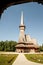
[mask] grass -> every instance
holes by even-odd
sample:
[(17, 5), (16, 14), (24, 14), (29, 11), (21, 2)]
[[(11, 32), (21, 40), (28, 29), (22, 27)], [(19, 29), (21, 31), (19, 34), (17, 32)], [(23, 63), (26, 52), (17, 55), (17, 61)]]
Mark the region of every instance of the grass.
[(12, 65), (12, 64), (15, 60), (18, 55), (19, 54), (1, 54), (0, 57), (0, 65)]
[(43, 65), (43, 54), (25, 54), (26, 58), (31, 61), (33, 62), (42, 63)]

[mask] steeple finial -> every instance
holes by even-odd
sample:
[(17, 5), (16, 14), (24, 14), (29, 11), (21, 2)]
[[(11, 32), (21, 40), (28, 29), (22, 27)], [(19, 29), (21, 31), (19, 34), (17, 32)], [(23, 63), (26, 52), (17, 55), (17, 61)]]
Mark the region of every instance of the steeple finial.
[(23, 13), (23, 10), (21, 13), (21, 25), (24, 25)]

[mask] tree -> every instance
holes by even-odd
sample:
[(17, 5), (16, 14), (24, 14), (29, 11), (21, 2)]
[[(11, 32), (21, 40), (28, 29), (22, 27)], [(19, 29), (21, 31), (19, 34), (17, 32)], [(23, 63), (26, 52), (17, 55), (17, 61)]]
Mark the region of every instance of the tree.
[(15, 41), (11, 41), (5, 40), (7, 41), (1, 41), (0, 44), (0, 51), (15, 51), (16, 50), (15, 45), (18, 43)]
[(43, 43), (42, 46), (39, 47), (39, 51), (43, 52)]

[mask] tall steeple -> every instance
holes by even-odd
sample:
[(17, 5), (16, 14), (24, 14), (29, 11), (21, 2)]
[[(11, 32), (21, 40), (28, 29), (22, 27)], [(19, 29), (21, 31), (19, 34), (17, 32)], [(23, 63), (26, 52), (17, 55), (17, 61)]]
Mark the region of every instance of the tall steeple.
[(19, 27), (20, 31), (19, 38), (19, 42), (23, 42), (25, 39), (25, 33), (24, 35), (25, 29), (24, 21), (23, 14), (23, 10), (21, 13), (21, 22)]
[(19, 25), (20, 30), (23, 30), (24, 32), (25, 28), (24, 21), (23, 10), (21, 13), (21, 20), (20, 27)]
[(24, 22), (23, 11), (21, 13), (21, 25), (24, 25)]

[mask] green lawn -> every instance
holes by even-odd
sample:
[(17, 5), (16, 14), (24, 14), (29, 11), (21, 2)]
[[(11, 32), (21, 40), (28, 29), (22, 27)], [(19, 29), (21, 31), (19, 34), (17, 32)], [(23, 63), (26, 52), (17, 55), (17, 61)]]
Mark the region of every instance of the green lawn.
[(0, 65), (12, 65), (12, 64), (15, 60), (18, 55), (19, 54), (1, 54), (0, 57)]
[(26, 58), (31, 61), (39, 63), (42, 63), (43, 65), (43, 54), (25, 54)]

